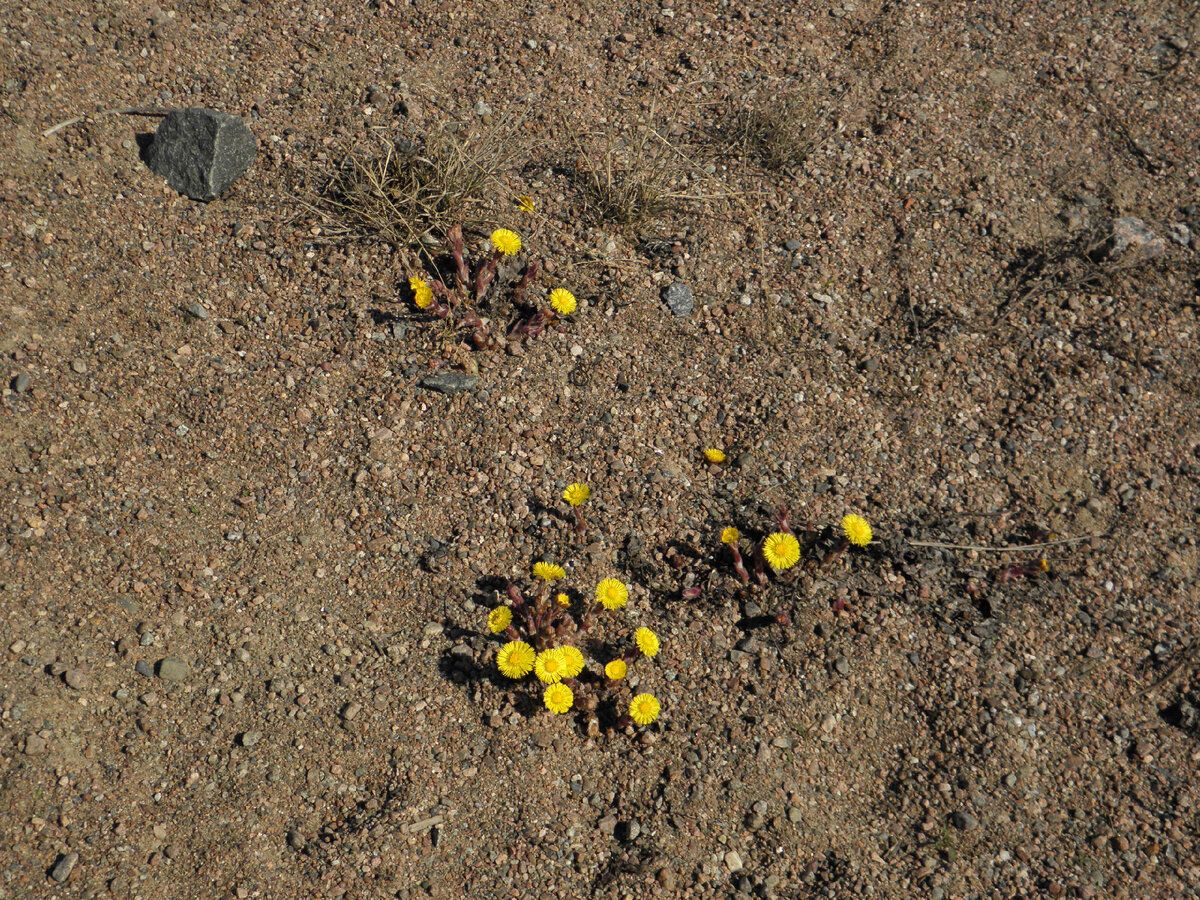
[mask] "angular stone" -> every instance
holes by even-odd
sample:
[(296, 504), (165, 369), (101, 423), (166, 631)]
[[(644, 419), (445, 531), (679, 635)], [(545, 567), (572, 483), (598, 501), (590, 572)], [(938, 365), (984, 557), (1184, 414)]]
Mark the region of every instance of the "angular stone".
[(448, 395), (452, 395), (460, 392), (474, 390), (480, 378), (459, 373), (449, 373), (442, 375), (434, 375), (426, 376), (419, 381), (419, 386), (423, 388)]
[(681, 282), (675, 282), (664, 289), (662, 296), (665, 303), (675, 317), (687, 317), (694, 309), (694, 297), (692, 289), (687, 285)]
[(16, 393), (22, 394), (29, 390), (31, 382), (30, 376), (25, 372), (20, 372), (14, 379), (12, 385)]
[(152, 171), (165, 177), (171, 188), (195, 200), (210, 201), (215, 199), (248, 170), (256, 155), (256, 140), (241, 117), (201, 107), (173, 110), (161, 122), (146, 153), (146, 162)]
[(1165, 241), (1148, 227), (1141, 219), (1133, 217), (1121, 217), (1111, 221), (1105, 230), (1107, 235), (1101, 243), (1089, 253), (1095, 261), (1106, 260), (1116, 261), (1132, 251), (1147, 259), (1162, 255), (1166, 249)]
[(51, 872), (51, 878), (55, 881), (61, 883), (67, 881), (79, 860), (79, 853), (71, 852), (59, 857)]
[(165, 657), (158, 663), (157, 672), (160, 679), (169, 682), (182, 682), (190, 676), (190, 668), (186, 662), (175, 657)]

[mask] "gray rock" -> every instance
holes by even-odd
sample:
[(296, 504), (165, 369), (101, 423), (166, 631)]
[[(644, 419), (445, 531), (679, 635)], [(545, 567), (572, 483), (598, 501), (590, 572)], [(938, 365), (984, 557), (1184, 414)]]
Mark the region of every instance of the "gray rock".
[(834, 666), (837, 673), (843, 675), (847, 675), (850, 670), (850, 665), (846, 657), (842, 656), (838, 656), (835, 661)]
[(73, 668), (66, 671), (63, 676), (65, 683), (74, 690), (81, 691), (87, 689), (91, 684), (86, 672), (77, 668)]
[(185, 661), (169, 656), (162, 659), (157, 665), (157, 673), (160, 679), (168, 682), (177, 683), (186, 680), (191, 674), (190, 667)]
[(1166, 248), (1164, 240), (1156, 234), (1140, 219), (1133, 217), (1121, 217), (1111, 221), (1104, 230), (1105, 238), (1089, 253), (1094, 260), (1108, 260), (1115, 261), (1132, 252), (1147, 259), (1162, 255)]
[(138, 660), (135, 665), (135, 670), (141, 675), (148, 678), (152, 677), (154, 673), (150, 664), (144, 660)]
[(31, 382), (30, 376), (24, 372), (20, 372), (14, 379), (12, 383), (13, 389), (19, 394), (25, 393), (29, 389)]
[(201, 107), (173, 110), (162, 120), (146, 153), (146, 162), (152, 171), (165, 177), (171, 188), (195, 200), (209, 201), (215, 199), (248, 170), (256, 155), (256, 140), (240, 117)]
[(239, 742), (241, 746), (248, 749), (253, 747), (263, 739), (263, 732), (258, 730), (251, 730), (245, 732), (240, 735)]
[(965, 832), (973, 830), (979, 826), (979, 822), (977, 818), (969, 812), (964, 810), (956, 810), (951, 816), (951, 823), (957, 828)]
[(799, 250), (802, 246), (801, 241), (794, 239), (788, 239), (784, 241), (784, 247), (787, 251), (792, 252)]
[(1174, 223), (1168, 226), (1167, 233), (1168, 238), (1174, 242), (1182, 246), (1187, 247), (1191, 240), (1191, 232), (1187, 225), (1180, 223)]
[(635, 819), (619, 823), (615, 831), (617, 838), (624, 843), (633, 843), (640, 835), (641, 829), (640, 823)]
[(420, 387), (440, 393), (450, 395), (472, 390), (477, 386), (480, 379), (476, 376), (471, 376), (458, 373), (449, 373), (442, 375), (432, 375), (422, 378), (418, 383)]
[(51, 878), (58, 883), (65, 883), (80, 859), (78, 853), (70, 852), (59, 857), (51, 872)]
[(664, 301), (675, 317), (687, 317), (694, 309), (694, 297), (692, 289), (687, 285), (681, 282), (675, 282), (664, 289), (662, 296)]
[(341, 711), (341, 717), (346, 721), (351, 721), (358, 716), (362, 709), (362, 705), (356, 701), (351, 701), (344, 705)]
[(202, 321), (207, 319), (209, 315), (207, 310), (204, 306), (197, 302), (188, 303), (183, 309), (189, 316)]
[(735, 850), (730, 850), (725, 854), (724, 861), (730, 872), (738, 872), (742, 870), (744, 865), (740, 854)]

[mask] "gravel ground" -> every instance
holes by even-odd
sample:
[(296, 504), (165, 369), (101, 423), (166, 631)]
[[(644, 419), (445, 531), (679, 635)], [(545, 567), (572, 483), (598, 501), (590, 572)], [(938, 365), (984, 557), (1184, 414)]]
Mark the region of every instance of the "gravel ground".
[[(65, 3), (0, 6), (0, 419), (3, 522), (0, 563), (0, 898), (51, 897), (1180, 897), (1200, 895), (1196, 772), (1200, 754), (1196, 515), (1199, 505), (1200, 128), (1194, 3), (799, 3), (505, 3)], [(418, 138), (449, 123), (500, 133), (512, 161), (471, 208), (470, 245), (504, 225), (550, 263), (538, 286), (569, 285), (581, 302), (571, 321), (506, 350), (447, 352), (445, 334), (405, 302), (411, 255), (346, 229), (307, 202), (341, 157), (382, 137)], [(663, 653), (636, 675), (664, 704), (654, 726), (593, 736), (497, 675), (486, 610), (541, 557), (562, 562), (575, 589), (617, 576), (632, 586), (626, 621), (658, 631)], [(206, 105), (245, 116), (260, 145), (251, 173), (211, 205), (178, 197), (138, 159), (157, 118), (99, 111)], [(746, 590), (737, 581), (717, 537), (726, 524), (760, 536), (780, 503), (818, 529), (856, 512), (874, 524), (875, 543)], [(581, 175), (607, 146), (637, 146), (649, 129), (671, 145), (675, 197), (658, 214), (624, 225), (594, 216)], [(808, 156), (780, 172), (720, 137), (739, 113), (782, 97), (806, 111)], [(1155, 254), (1103, 246), (1115, 217), (1136, 217), (1161, 239)], [(480, 375), (473, 390), (446, 396), (417, 386), (447, 365)], [(592, 485), (585, 537), (575, 536), (561, 491), (575, 480)], [(662, 295), (676, 281), (693, 289), (694, 310), (675, 316)], [(705, 462), (703, 447), (726, 449), (726, 464)]]

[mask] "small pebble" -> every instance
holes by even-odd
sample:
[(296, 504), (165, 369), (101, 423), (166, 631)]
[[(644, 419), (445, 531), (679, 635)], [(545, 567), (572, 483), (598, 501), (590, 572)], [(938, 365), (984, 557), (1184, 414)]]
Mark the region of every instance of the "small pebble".
[(55, 881), (61, 883), (66, 882), (79, 861), (79, 853), (71, 852), (61, 856), (54, 866), (51, 872), (51, 878)]
[(162, 659), (158, 664), (157, 671), (159, 678), (166, 682), (177, 683), (186, 680), (190, 675), (190, 666), (185, 662), (175, 657), (169, 656)]

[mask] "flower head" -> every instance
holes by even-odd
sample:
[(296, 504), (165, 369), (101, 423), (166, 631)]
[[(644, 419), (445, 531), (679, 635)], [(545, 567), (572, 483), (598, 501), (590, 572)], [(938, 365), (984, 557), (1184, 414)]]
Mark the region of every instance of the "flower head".
[(517, 198), (518, 202), (518, 206), (523, 212), (530, 213), (534, 212), (535, 206), (533, 198), (527, 195), (522, 195)]
[(492, 609), (488, 616), (488, 626), (491, 632), (498, 634), (505, 631), (510, 625), (513, 618), (512, 613), (510, 608), (506, 606), (500, 606)]
[(628, 669), (627, 663), (622, 659), (617, 659), (606, 664), (605, 669), (605, 675), (609, 680), (616, 681), (623, 679), (626, 676)]
[(562, 567), (554, 563), (538, 562), (533, 565), (532, 570), (534, 577), (540, 578), (548, 583), (565, 577), (566, 573)]
[(871, 542), (873, 533), (870, 524), (863, 518), (856, 515), (847, 515), (841, 520), (841, 525), (846, 538), (850, 543), (860, 547), (865, 546)]
[(629, 708), (629, 716), (639, 725), (648, 725), (654, 722), (658, 717), (661, 707), (659, 700), (654, 695), (647, 693), (637, 694), (631, 701)]
[(555, 683), (546, 688), (544, 695), (544, 703), (549, 710), (556, 714), (564, 714), (570, 711), (573, 705), (573, 693), (567, 685), (559, 683)]
[(425, 309), (429, 307), (433, 301), (433, 294), (431, 289), (426, 281), (419, 277), (415, 276), (410, 278), (409, 283), (410, 288), (413, 293), (414, 301), (418, 308)]
[(800, 554), (799, 543), (793, 535), (785, 532), (777, 532), (768, 536), (763, 543), (762, 552), (767, 562), (777, 571), (789, 569), (799, 560)]
[(617, 579), (609, 578), (601, 581), (598, 585), (596, 591), (596, 597), (605, 609), (612, 610), (620, 609), (626, 605), (629, 596), (627, 587)]
[(730, 526), (723, 529), (720, 536), (722, 543), (729, 544), (736, 544), (740, 538), (740, 531), (735, 527)]
[(569, 607), (571, 602), (570, 597), (564, 592), (560, 592), (555, 595), (555, 600), (558, 605), (565, 608)]
[(543, 683), (550, 684), (556, 683), (567, 677), (568, 661), (560, 647), (541, 651), (536, 658), (534, 669), (536, 675)]
[(510, 641), (500, 648), (497, 658), (497, 665), (500, 672), (510, 678), (517, 679), (522, 678), (534, 669), (536, 654), (532, 647), (523, 641)]
[(706, 458), (709, 462), (718, 464), (726, 461), (727, 457), (724, 451), (716, 448), (708, 448), (703, 451)]
[(577, 301), (573, 294), (569, 291), (563, 288), (558, 288), (551, 291), (549, 298), (550, 303), (553, 309), (561, 315), (569, 315), (575, 312), (577, 308)]
[(512, 231), (507, 229), (496, 229), (491, 234), (490, 239), (492, 244), (496, 251), (505, 256), (510, 256), (519, 252), (522, 245), (520, 237)]
[(563, 499), (569, 504), (574, 507), (578, 507), (590, 498), (590, 486), (580, 483), (573, 483), (566, 488), (563, 495)]
[(642, 626), (635, 631), (635, 642), (640, 652), (649, 658), (653, 658), (658, 654), (660, 647), (660, 641), (655, 632), (650, 629)]
[(583, 655), (577, 647), (570, 645), (566, 645), (561, 648), (563, 657), (567, 665), (565, 677), (574, 678), (580, 675), (584, 668), (585, 662)]

